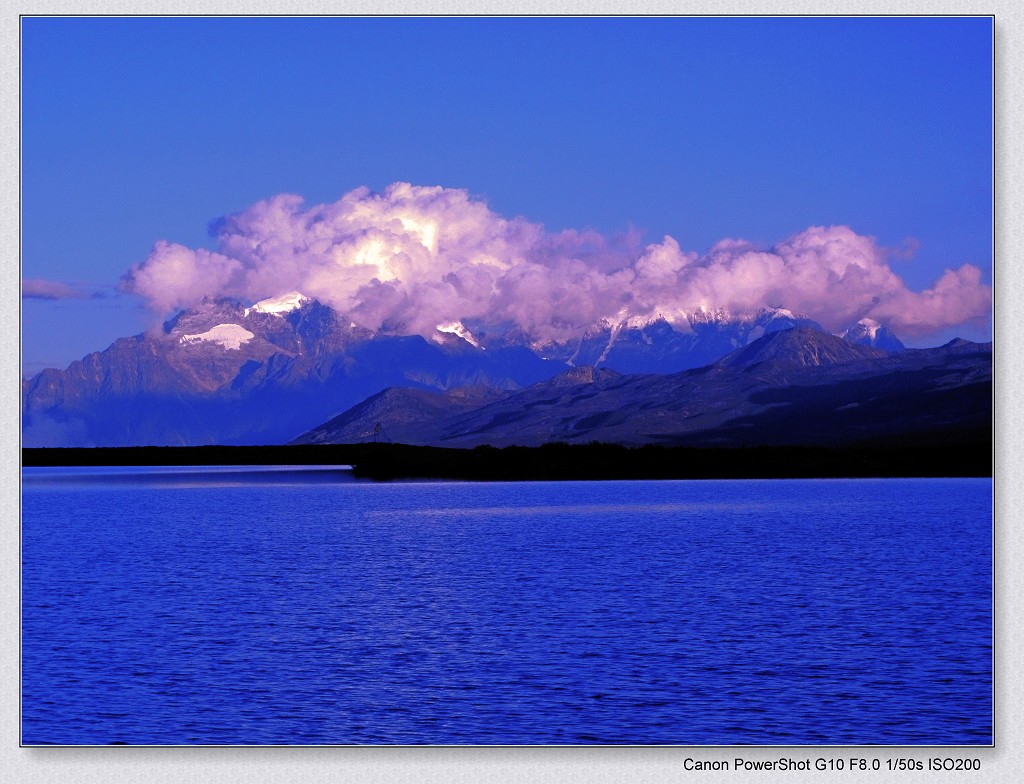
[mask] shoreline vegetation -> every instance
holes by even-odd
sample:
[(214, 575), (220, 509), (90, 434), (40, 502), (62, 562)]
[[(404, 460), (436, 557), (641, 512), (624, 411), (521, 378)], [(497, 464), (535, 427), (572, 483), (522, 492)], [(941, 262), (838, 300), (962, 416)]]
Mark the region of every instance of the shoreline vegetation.
[(796, 446), (708, 447), (658, 446), (629, 447), (602, 443), (578, 444), (552, 443), (537, 447), (481, 447), (462, 449), (382, 443), (318, 445), (79, 448), (23, 448), (22, 467), (95, 466), (266, 465), (352, 465), (355, 477), (371, 480), (436, 479), (482, 481), (708, 479), (992, 477), (993, 455), (991, 439), (966, 439), (958, 444), (869, 444), (842, 447)]

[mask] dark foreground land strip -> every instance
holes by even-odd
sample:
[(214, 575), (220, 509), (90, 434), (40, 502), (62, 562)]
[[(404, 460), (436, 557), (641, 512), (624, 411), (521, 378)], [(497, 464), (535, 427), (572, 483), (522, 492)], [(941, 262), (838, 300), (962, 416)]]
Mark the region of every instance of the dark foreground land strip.
[(838, 448), (787, 446), (718, 448), (649, 446), (632, 448), (608, 444), (569, 445), (560, 443), (531, 448), (522, 447), (459, 449), (383, 444), (292, 446), (233, 446), (23, 449), (23, 466), (289, 465), (353, 464), (355, 476), (375, 480), (416, 479), (441, 479), (481, 481), (655, 479), (901, 477), (984, 477), (992, 475), (992, 450), (990, 440), (952, 445), (902, 446), (879, 445)]

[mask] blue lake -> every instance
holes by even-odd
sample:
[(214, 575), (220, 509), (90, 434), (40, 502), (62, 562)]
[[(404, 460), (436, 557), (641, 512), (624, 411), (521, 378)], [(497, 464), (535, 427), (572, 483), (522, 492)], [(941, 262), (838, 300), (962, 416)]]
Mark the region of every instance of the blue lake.
[(360, 483), (338, 470), (193, 469), (27, 469), (23, 470), (22, 665), (22, 740), (32, 744), (987, 744), (992, 743), (992, 495), (988, 479), (505, 483)]

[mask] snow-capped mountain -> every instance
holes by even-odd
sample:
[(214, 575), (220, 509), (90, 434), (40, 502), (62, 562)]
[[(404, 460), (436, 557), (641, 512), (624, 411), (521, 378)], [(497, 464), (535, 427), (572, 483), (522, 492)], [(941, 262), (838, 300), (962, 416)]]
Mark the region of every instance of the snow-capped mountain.
[(358, 326), (326, 306), (300, 296), (265, 301), (248, 307), (228, 299), (206, 299), (149, 333), (118, 340), (104, 351), (92, 353), (63, 370), (48, 369), (23, 383), (23, 442), (25, 446), (98, 446), (281, 443), (389, 386), (444, 390), (473, 385), (514, 389), (551, 376), (561, 368), (520, 347), (483, 351), (455, 334), (437, 333), (451, 341), (431, 342), (422, 337), (382, 335)]
[[(98, 446), (284, 443), (388, 387), (443, 391), (472, 386), (512, 391), (552, 377), (572, 367), (592, 366), (622, 373), (670, 373), (705, 366), (767, 334), (800, 326), (823, 331), (815, 322), (778, 308), (740, 317), (721, 311), (701, 311), (669, 321), (661, 317), (642, 319), (627, 317), (594, 325), (572, 341), (543, 342), (510, 326), (455, 322), (439, 323), (431, 336), (386, 334), (361, 327), (342, 314), (295, 291), (248, 305), (224, 298), (205, 299), (148, 333), (118, 340), (61, 370), (49, 369), (23, 382), (23, 442), (25, 446)], [(880, 326), (873, 335), (888, 334)]]
[(896, 353), (906, 350), (904, 344), (885, 326), (870, 318), (864, 318), (839, 335), (849, 342), (856, 344), (880, 348), (891, 353)]
[(785, 309), (765, 309), (752, 314), (732, 314), (723, 310), (703, 311), (681, 314), (671, 323), (661, 314), (652, 318), (625, 317), (614, 322), (606, 320), (586, 330), (579, 339), (560, 344), (550, 344), (539, 349), (542, 356), (561, 360), (572, 366), (606, 367), (624, 373), (670, 373), (707, 365), (728, 353), (772, 332), (803, 326), (823, 331), (821, 326), (809, 318), (798, 316)]

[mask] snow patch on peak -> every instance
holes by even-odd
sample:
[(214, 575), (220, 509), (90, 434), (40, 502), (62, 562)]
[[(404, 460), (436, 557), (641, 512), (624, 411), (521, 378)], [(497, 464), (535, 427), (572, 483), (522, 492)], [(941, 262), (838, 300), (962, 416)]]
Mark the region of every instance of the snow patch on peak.
[(236, 324), (220, 324), (203, 333), (184, 335), (179, 339), (179, 344), (192, 345), (206, 341), (220, 344), (226, 350), (240, 350), (241, 345), (248, 342), (254, 337), (253, 333)]
[(295, 291), (278, 296), (262, 300), (256, 303), (252, 307), (244, 309), (244, 315), (248, 316), (251, 312), (267, 313), (281, 317), (283, 313), (292, 311), (311, 301), (311, 298), (307, 297), (299, 292)]
[(640, 316), (634, 315), (630, 316), (620, 323), (620, 328), (643, 330), (661, 321), (670, 322), (660, 310), (644, 316)]
[(607, 318), (603, 318), (587, 327), (582, 333), (581, 338), (585, 340), (590, 338), (599, 337), (603, 335), (614, 328), (615, 324)]
[(855, 324), (844, 332), (838, 334), (838, 336), (851, 340), (877, 340), (879, 331), (884, 328), (880, 323), (870, 318), (862, 318)]
[(601, 354), (594, 364), (595, 367), (606, 360), (617, 338), (622, 326), (623, 322), (621, 321), (611, 327), (609, 338), (605, 347)]
[(883, 324), (871, 318), (863, 318), (844, 332), (838, 335), (851, 343), (881, 348), (891, 353), (897, 353), (905, 350), (904, 344)]
[(870, 339), (875, 339), (877, 335), (878, 331), (881, 327), (881, 323), (869, 318), (864, 318), (858, 321), (858, 326), (862, 326), (864, 328), (864, 332), (872, 338)]
[(436, 330), (441, 333), (446, 333), (455, 335), (479, 349), (484, 350), (473, 334), (460, 322), (456, 321), (437, 325)]
[(697, 309), (688, 315), (688, 320), (691, 325), (696, 324), (722, 324), (731, 320), (732, 316), (730, 312), (723, 308), (709, 308), (702, 303)]

